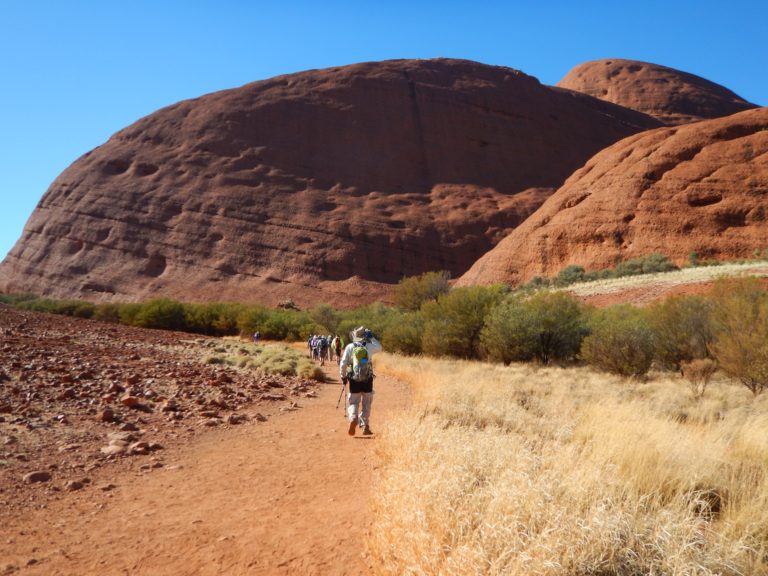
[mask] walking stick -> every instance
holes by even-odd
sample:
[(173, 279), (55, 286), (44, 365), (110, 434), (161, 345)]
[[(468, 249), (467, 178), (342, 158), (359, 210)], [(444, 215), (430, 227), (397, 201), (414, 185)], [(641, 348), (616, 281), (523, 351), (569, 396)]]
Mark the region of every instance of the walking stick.
[(346, 378), (342, 380), (343, 384), (342, 390), (340, 394), (339, 398), (337, 402), (336, 409), (338, 409), (340, 402), (345, 391), (347, 380)]

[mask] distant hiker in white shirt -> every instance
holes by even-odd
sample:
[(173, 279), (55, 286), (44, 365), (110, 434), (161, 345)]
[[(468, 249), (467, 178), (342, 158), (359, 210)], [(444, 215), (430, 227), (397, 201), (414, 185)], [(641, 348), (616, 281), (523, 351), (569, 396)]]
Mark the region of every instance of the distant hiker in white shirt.
[(373, 397), (373, 385), (374, 375), (371, 357), (382, 349), (381, 345), (369, 330), (361, 326), (351, 332), (352, 342), (346, 346), (342, 354), (340, 364), (340, 374), (342, 379), (349, 387), (347, 397), (347, 415), (349, 422), (348, 434), (354, 436), (358, 424), (363, 430), (363, 435), (372, 435), (373, 433), (370, 427), (370, 416)]

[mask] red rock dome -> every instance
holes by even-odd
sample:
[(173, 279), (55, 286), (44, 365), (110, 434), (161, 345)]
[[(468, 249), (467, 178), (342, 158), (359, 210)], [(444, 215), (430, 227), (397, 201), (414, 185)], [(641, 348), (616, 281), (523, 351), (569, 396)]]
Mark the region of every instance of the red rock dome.
[(628, 137), (596, 155), (579, 170), (525, 222), (476, 263), (460, 280), (459, 284), (522, 283), (536, 276), (553, 276), (569, 264), (582, 265), (589, 271), (614, 267), (618, 262), (659, 252), (682, 264), (696, 251), (701, 259), (740, 259), (768, 249), (768, 108), (759, 108), (723, 118), (672, 128), (663, 128)]
[(0, 267), (0, 291), (29, 291), (57, 298), (82, 297), (94, 300), (134, 300), (165, 296), (191, 301), (230, 300), (271, 303), (290, 297), (301, 306), (321, 301), (353, 305), (377, 299), (403, 276), (444, 269), (457, 276), (527, 217), (574, 171), (597, 151), (629, 135), (660, 124), (649, 117), (585, 95), (549, 87), (516, 70), (457, 60), (407, 60), (360, 64), (288, 75), (185, 101), (157, 111), (112, 136), (109, 141), (78, 159), (55, 180), (29, 219), (22, 236)]
[(618, 59), (607, 59), (587, 62), (574, 67), (556, 86), (577, 91), (639, 111), (655, 117), (667, 125), (677, 125), (701, 120), (722, 117), (756, 107), (723, 86), (689, 73), (650, 63)]

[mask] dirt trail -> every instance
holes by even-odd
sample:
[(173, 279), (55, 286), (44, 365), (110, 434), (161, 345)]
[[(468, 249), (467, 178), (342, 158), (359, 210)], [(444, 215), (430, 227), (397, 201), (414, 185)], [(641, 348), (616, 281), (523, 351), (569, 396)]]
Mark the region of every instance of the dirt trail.
[[(0, 573), (10, 565), (13, 574), (76, 575), (99, 574), (205, 575), (270, 574), (334, 575), (366, 573), (368, 567), (365, 555), (365, 540), (372, 522), (367, 505), (373, 473), (375, 437), (348, 437), (341, 407), (335, 408), (340, 389), (334, 366), (327, 371), (335, 380), (321, 387), (317, 398), (302, 400), (301, 409), (226, 430), (217, 430), (196, 439), (191, 445), (166, 455), (165, 468), (131, 471), (111, 480), (117, 487), (104, 493), (97, 486), (88, 488), (89, 493), (63, 499), (11, 521), (0, 529)], [(375, 432), (388, 416), (403, 407), (408, 398), (405, 385), (383, 375), (377, 379), (372, 424)]]

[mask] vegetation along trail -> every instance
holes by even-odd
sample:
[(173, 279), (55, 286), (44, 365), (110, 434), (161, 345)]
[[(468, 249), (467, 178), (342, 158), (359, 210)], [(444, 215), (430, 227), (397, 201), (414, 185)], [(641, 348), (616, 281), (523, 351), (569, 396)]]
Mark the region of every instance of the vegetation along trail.
[[(195, 575), (242, 574), (360, 574), (368, 569), (365, 540), (371, 529), (370, 496), (375, 464), (373, 458), (376, 437), (348, 437), (342, 406), (335, 408), (341, 390), (335, 363), (325, 363), (329, 383), (320, 387), (318, 397), (302, 400), (301, 409), (232, 429), (212, 431), (168, 457), (165, 469), (129, 472), (113, 481), (116, 487), (110, 492), (93, 491), (87, 499), (66, 498), (11, 520), (3, 527), (0, 545), (1, 569), (9, 567), (14, 574), (153, 574)], [(377, 380), (372, 425), (376, 432), (389, 415), (403, 407), (409, 392), (404, 384), (382, 375)]]

